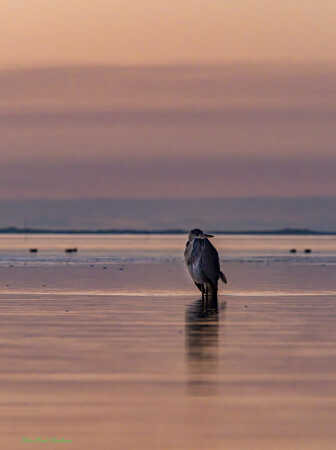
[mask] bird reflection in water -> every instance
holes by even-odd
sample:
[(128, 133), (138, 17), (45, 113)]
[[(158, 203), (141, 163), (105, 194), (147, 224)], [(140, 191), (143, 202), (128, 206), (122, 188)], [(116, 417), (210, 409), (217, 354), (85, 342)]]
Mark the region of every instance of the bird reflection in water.
[[(188, 389), (191, 395), (211, 395), (217, 393), (217, 387), (216, 376), (218, 373), (218, 367), (219, 357), (218, 353), (219, 329), (219, 321), (218, 304), (217, 299), (213, 299), (205, 309), (203, 300), (197, 301), (187, 307), (185, 324), (186, 332), (186, 358), (188, 374)], [(225, 304), (221, 307), (225, 309)]]

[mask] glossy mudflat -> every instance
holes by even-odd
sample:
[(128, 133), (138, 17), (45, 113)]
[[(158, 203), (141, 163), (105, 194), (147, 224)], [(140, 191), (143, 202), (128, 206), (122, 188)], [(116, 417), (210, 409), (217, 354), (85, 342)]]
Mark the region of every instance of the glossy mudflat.
[(110, 263), (106, 266), (80, 263), (17, 264), (0, 267), (0, 345), (0, 429), (3, 448), (10, 450), (33, 448), (47, 444), (23, 442), (22, 437), (45, 439), (60, 436), (72, 444), (48, 443), (48, 448), (69, 448), (77, 450), (176, 449), (190, 450), (235, 449), (243, 450), (334, 449), (336, 442), (336, 345), (336, 277), (333, 265), (291, 261), (256, 262), (224, 261), (224, 267), (229, 279), (228, 289), (222, 288), (218, 304), (204, 311), (197, 292), (185, 271), (182, 261)]

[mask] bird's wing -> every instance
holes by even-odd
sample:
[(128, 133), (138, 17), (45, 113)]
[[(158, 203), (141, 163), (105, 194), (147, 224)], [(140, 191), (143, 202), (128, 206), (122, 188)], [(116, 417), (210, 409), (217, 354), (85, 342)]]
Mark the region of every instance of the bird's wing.
[(204, 250), (204, 240), (202, 239), (195, 239), (194, 238), (190, 256), (190, 262), (193, 263), (194, 263), (203, 256), (202, 255)]
[(188, 241), (186, 244), (185, 250), (184, 253), (185, 263), (186, 261), (187, 266), (189, 266), (194, 262), (195, 262), (197, 255), (197, 245), (195, 245), (195, 241)]
[(219, 260), (218, 253), (215, 247), (211, 243), (208, 239), (204, 239), (202, 255), (202, 260), (201, 264), (203, 273), (211, 282), (216, 283), (220, 275), (220, 265)]

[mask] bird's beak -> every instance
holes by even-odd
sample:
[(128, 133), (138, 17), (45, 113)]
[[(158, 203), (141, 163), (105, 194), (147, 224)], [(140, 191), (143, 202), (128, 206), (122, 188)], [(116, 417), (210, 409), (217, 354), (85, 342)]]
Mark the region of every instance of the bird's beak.
[(209, 238), (211, 238), (215, 236), (213, 235), (204, 233), (204, 237)]

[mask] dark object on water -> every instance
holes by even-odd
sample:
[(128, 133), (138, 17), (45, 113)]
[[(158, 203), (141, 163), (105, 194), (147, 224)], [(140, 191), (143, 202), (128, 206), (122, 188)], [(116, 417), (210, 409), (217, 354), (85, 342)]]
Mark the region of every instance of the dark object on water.
[(291, 250), (290, 248), (290, 253), (295, 253), (298, 251), (294, 248), (292, 248)]
[(29, 252), (32, 253), (37, 253), (38, 251), (38, 249), (36, 248), (30, 248)]
[(79, 250), (76, 248), (68, 248), (64, 250), (66, 251), (64, 252), (69, 253), (75, 253)]
[(305, 248), (304, 253), (310, 253), (313, 251), (310, 249), (306, 249)]

